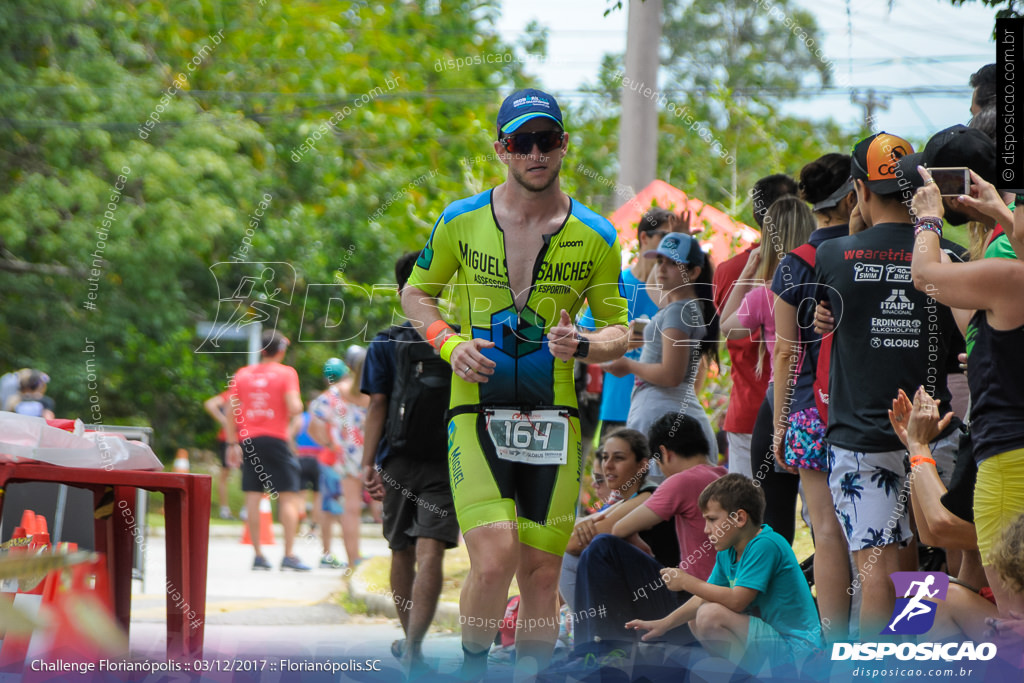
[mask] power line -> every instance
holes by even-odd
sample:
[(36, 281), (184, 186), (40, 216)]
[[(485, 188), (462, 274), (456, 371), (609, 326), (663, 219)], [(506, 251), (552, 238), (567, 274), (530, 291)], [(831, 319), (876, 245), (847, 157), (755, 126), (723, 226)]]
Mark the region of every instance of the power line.
[[(965, 87), (921, 88), (905, 88), (882, 86), (857, 86), (853, 88), (831, 86), (819, 89), (813, 97), (788, 98), (786, 102), (805, 101), (824, 98), (849, 97), (851, 91), (873, 90), (876, 95), (904, 98), (964, 98), (969, 89)], [(55, 119), (38, 119), (27, 120), (5, 117), (0, 119), (0, 124), (12, 129), (25, 130), (53, 128), (98, 129), (113, 131), (124, 130), (136, 130), (146, 120), (134, 121), (75, 121)], [(441, 95), (437, 93), (399, 94), (376, 98), (397, 100), (430, 97), (449, 101), (493, 103), (494, 93), (490, 89), (461, 93), (454, 97)], [(240, 112), (245, 118), (262, 124), (278, 120), (306, 120), (312, 123), (319, 123), (318, 119), (309, 119), (302, 114), (328, 105), (298, 111), (291, 109), (286, 112)], [(589, 101), (605, 96), (600, 93), (575, 91), (567, 93), (559, 93), (559, 97), (566, 100)], [(238, 116), (212, 116), (207, 112), (201, 121), (216, 123), (239, 123)], [(162, 118), (160, 125), (177, 127), (194, 124), (196, 120), (176, 121)], [(678, 95), (693, 95), (695, 90), (665, 90), (666, 97)], [(734, 91), (735, 96), (765, 91), (741, 89)], [(345, 100), (338, 105), (344, 107), (349, 100)], [(280, 96), (292, 96), (286, 93), (276, 93)], [(224, 94), (241, 94), (228, 91)], [(265, 95), (275, 93), (259, 93)]]
[[(249, 99), (262, 98), (302, 99), (343, 104), (349, 104), (372, 91), (357, 93), (334, 93), (195, 89), (180, 92), (192, 96), (233, 97)], [(872, 89), (879, 93), (894, 95), (933, 96), (960, 96), (971, 89), (966, 85), (893, 86), (857, 84), (852, 86), (842, 85), (819, 86), (814, 89), (814, 95), (848, 94), (851, 89)], [(371, 101), (380, 101), (420, 99), (437, 99), (449, 101), (462, 101), (479, 97), (494, 98), (495, 90), (491, 88), (454, 88), (454, 89), (387, 92), (374, 96)], [(63, 93), (78, 94), (84, 89), (73, 86), (36, 86), (24, 84), (0, 86), (0, 92), (7, 90), (26, 90), (47, 94)], [(667, 96), (714, 95), (719, 91), (711, 87), (673, 88), (662, 89), (651, 85), (651, 91)], [(732, 89), (733, 94), (747, 96), (760, 94), (789, 95), (792, 89), (781, 87), (768, 87), (749, 86)], [(589, 98), (605, 97), (603, 93), (580, 90), (558, 92), (562, 97)], [(115, 88), (89, 88), (90, 93), (122, 92)], [(786, 99), (806, 99), (808, 95), (798, 94)], [(165, 90), (156, 90), (150, 94), (158, 98)]]

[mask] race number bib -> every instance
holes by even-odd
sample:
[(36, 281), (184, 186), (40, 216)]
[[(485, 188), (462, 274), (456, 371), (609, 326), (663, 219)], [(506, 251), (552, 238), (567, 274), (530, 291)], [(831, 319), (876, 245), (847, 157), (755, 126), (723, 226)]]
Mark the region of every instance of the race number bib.
[(569, 426), (567, 413), (557, 410), (540, 410), (529, 412), (523, 412), (512, 409), (485, 409), (485, 414), (488, 434), (494, 444), (497, 456), (503, 460), (528, 464), (543, 465), (564, 465), (567, 461), (567, 437)]

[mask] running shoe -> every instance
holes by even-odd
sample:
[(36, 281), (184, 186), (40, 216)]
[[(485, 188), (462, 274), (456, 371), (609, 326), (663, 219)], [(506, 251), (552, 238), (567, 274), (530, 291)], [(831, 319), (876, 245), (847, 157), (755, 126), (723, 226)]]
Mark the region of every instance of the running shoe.
[(282, 559), (281, 566), (281, 571), (288, 570), (299, 571), (304, 572), (311, 571), (311, 567), (304, 564), (297, 556), (287, 556)]
[(320, 561), (320, 568), (337, 569), (346, 567), (345, 563), (340, 561), (332, 554), (327, 554), (322, 557)]
[(261, 555), (257, 555), (254, 559), (252, 569), (255, 570), (262, 570), (267, 571), (271, 569), (272, 567), (268, 560)]

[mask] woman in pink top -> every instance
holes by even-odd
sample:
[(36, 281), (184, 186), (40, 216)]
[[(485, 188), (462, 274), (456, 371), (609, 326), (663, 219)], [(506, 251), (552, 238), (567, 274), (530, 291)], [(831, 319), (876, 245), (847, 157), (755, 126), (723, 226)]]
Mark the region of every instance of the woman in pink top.
[[(806, 242), (814, 227), (814, 219), (808, 207), (794, 196), (785, 196), (773, 203), (765, 214), (762, 243), (751, 255), (728, 297), (722, 311), (722, 332), (729, 339), (741, 339), (760, 329), (764, 342), (759, 350), (756, 371), (759, 376), (766, 371), (771, 374), (774, 368), (772, 361), (776, 337), (774, 311), (777, 297), (769, 290), (775, 273), (786, 254)], [(763, 456), (771, 449), (774, 385), (770, 383), (758, 414), (751, 440), (751, 476), (764, 488), (767, 504), (764, 521), (792, 544), (795, 531), (795, 502), (799, 482), (796, 476), (776, 469), (771, 460)]]
[(774, 296), (769, 289), (776, 270), (785, 255), (806, 242), (814, 228), (814, 217), (804, 204), (794, 196), (781, 198), (771, 205), (765, 217), (764, 232), (767, 237), (760, 246), (752, 251), (723, 308), (721, 328), (723, 335), (732, 340), (747, 338), (760, 328), (765, 343), (759, 351), (756, 369), (759, 378), (767, 364), (771, 378), (773, 371), (771, 360), (775, 343)]
[(775, 328), (769, 289), (764, 278), (757, 278), (762, 262), (760, 245), (752, 250), (745, 266), (736, 282), (722, 311), (722, 333), (728, 339), (733, 340), (751, 337), (755, 331), (760, 330), (765, 344), (758, 349), (758, 360), (755, 371), (757, 377), (761, 377), (766, 363), (771, 373), (771, 363), (766, 361), (772, 354), (775, 342)]

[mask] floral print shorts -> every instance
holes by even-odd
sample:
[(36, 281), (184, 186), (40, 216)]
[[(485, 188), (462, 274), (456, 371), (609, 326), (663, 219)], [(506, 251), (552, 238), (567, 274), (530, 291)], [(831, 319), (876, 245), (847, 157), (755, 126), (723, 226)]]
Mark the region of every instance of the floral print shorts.
[(827, 472), (829, 469), (827, 447), (824, 440), (826, 425), (822, 423), (816, 406), (793, 413), (790, 417), (789, 424), (786, 434), (785, 451), (784, 459), (786, 463), (799, 468)]

